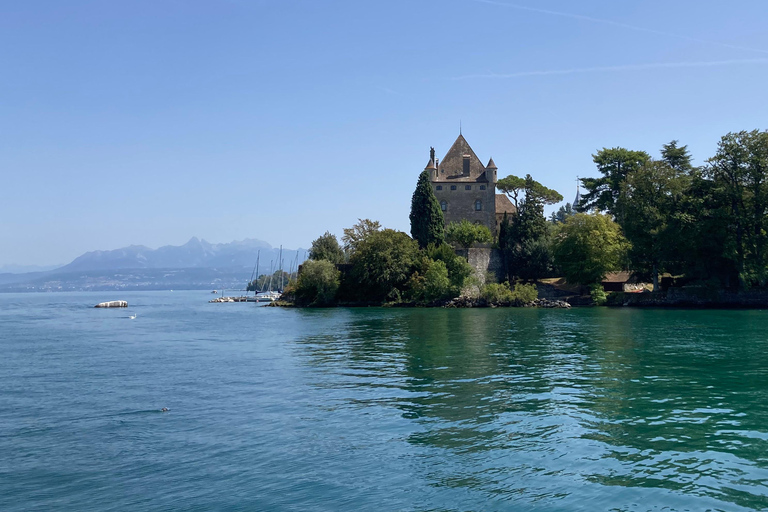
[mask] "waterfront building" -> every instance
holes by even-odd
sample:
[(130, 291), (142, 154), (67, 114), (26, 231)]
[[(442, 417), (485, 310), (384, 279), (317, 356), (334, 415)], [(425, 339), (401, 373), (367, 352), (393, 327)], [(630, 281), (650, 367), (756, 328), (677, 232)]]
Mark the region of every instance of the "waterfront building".
[(474, 223), (484, 225), (490, 229), (493, 235), (497, 236), (499, 227), (505, 213), (511, 216), (516, 210), (506, 194), (496, 194), (497, 174), (498, 168), (491, 157), (485, 166), (472, 149), (461, 133), (440, 162), (435, 157), (434, 147), (430, 153), (430, 159), (425, 170), (429, 171), (432, 187), (443, 212), (445, 223), (458, 222), (464, 219)]

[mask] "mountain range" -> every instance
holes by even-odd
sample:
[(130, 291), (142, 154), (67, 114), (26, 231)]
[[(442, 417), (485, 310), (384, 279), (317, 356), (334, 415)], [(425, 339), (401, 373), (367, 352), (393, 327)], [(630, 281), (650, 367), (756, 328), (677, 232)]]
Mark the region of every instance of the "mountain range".
[(93, 290), (124, 289), (144, 290), (149, 289), (192, 289), (244, 287), (254, 271), (258, 255), (259, 265), (258, 274), (267, 274), (281, 267), (287, 272), (306, 259), (306, 249), (282, 250), (282, 266), (279, 261), (281, 251), (263, 240), (249, 239), (229, 243), (215, 244), (193, 237), (186, 244), (179, 246), (165, 246), (155, 249), (139, 245), (135, 245), (113, 250), (88, 252), (76, 258), (70, 263), (58, 268), (41, 272), (19, 273), (0, 273), (0, 291)]

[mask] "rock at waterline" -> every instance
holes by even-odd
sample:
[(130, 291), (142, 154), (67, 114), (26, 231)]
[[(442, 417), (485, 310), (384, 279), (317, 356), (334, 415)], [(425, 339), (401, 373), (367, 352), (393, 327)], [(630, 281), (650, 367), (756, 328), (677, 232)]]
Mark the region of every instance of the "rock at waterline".
[(118, 301), (113, 301), (103, 302), (96, 305), (95, 308), (102, 308), (123, 307), (127, 307), (128, 305), (127, 301), (124, 301), (120, 300)]

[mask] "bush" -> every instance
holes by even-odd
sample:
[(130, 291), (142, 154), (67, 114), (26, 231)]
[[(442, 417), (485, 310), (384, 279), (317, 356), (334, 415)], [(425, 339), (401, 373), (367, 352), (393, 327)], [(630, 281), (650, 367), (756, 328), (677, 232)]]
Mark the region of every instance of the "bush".
[(450, 298), (452, 289), (447, 268), (443, 261), (433, 261), (425, 258), (422, 264), (422, 273), (415, 272), (409, 281), (409, 296), (411, 300), (420, 303), (429, 303), (436, 300)]
[(607, 297), (605, 292), (601, 284), (597, 284), (590, 287), (590, 295), (594, 304), (600, 306), (605, 305), (607, 301)]
[(537, 288), (535, 284), (530, 284), (516, 283), (513, 292), (513, 300), (524, 303), (528, 303), (532, 302), (538, 298), (538, 292)]
[(451, 246), (447, 244), (429, 245), (426, 251), (427, 256), (434, 261), (442, 261), (446, 266), (451, 287), (450, 294), (453, 297), (460, 295), (469, 277), (472, 273), (473, 269), (465, 259), (457, 254)]
[(332, 263), (326, 260), (309, 260), (302, 265), (301, 272), (296, 283), (294, 292), (297, 304), (312, 306), (327, 306), (334, 303), (340, 282), (340, 273)]
[(538, 292), (536, 286), (533, 284), (516, 283), (513, 290), (507, 281), (500, 284), (494, 283), (490, 283), (485, 286), (481, 293), (481, 297), (486, 300), (489, 304), (511, 304), (520, 305), (530, 303), (538, 298)]
[(508, 282), (502, 283), (490, 283), (484, 286), (481, 292), (481, 298), (485, 299), (489, 304), (508, 303), (512, 301), (513, 295)]
[(350, 260), (351, 269), (345, 280), (346, 293), (352, 300), (381, 303), (396, 300), (404, 290), (419, 261), (419, 251), (417, 243), (404, 233), (388, 229), (371, 233), (358, 243), (357, 248)]

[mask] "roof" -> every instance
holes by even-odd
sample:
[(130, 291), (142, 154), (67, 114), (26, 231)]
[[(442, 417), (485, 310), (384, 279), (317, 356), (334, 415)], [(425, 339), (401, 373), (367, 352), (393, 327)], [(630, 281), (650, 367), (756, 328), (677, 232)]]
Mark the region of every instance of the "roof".
[(619, 272), (614, 272), (608, 273), (602, 281), (604, 283), (608, 282), (619, 283), (624, 283), (630, 280), (632, 273), (627, 271), (621, 271)]
[[(438, 181), (481, 182), (487, 182), (485, 175), (485, 168), (464, 137), (460, 134), (439, 164)], [(470, 169), (469, 176), (463, 176), (463, 159), (464, 155), (469, 155), (470, 159)]]
[(495, 208), (496, 214), (503, 214), (505, 213), (512, 214), (516, 212), (515, 206), (505, 194), (495, 194)]
[(486, 166), (486, 169), (498, 169), (494, 162), (492, 156)]

